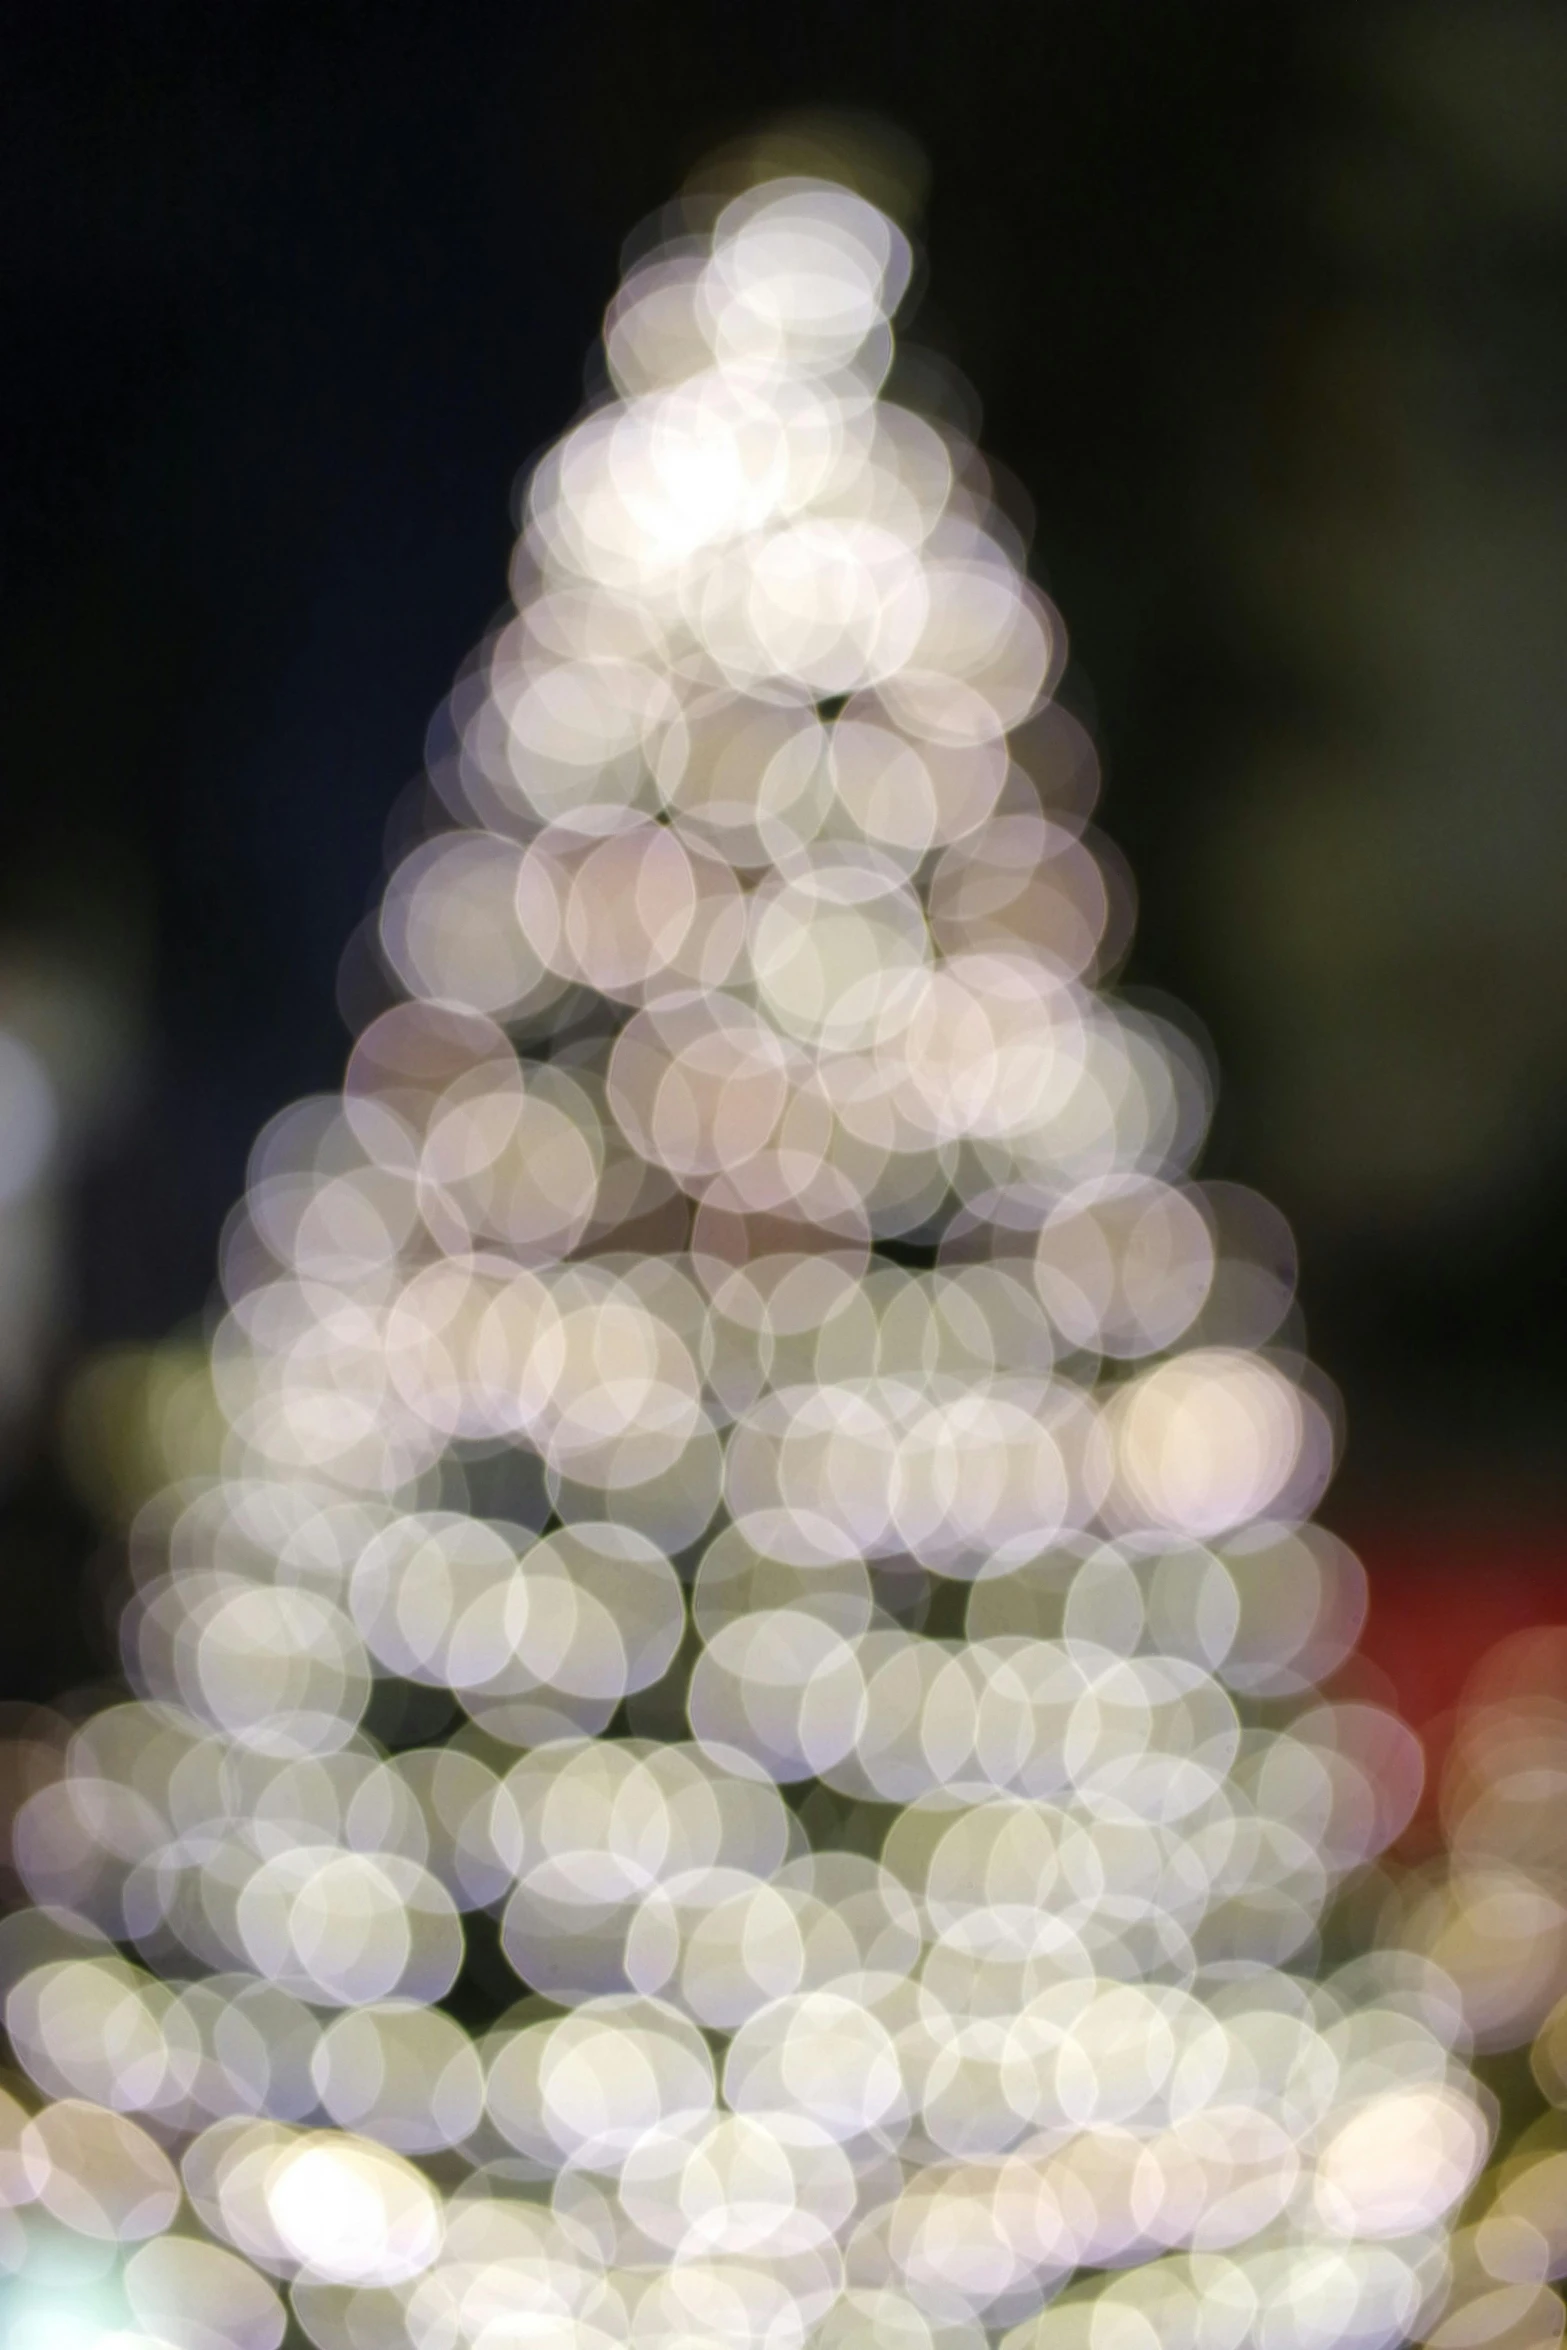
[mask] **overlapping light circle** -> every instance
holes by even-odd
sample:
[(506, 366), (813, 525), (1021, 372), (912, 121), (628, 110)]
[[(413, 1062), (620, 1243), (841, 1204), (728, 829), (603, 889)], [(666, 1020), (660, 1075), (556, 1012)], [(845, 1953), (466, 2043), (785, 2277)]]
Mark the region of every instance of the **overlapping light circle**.
[(1396, 1834), (1416, 1793), (1409, 1743), (1385, 1715), (1309, 1695), (1355, 1638), (1359, 1569), (1307, 1520), (1331, 1466), (1330, 1410), (1293, 1346), (1267, 1212), (1191, 1175), (1208, 1107), (1198, 1056), (1167, 1020), (1111, 994), (1128, 892), (1088, 834), (1092, 750), (1050, 700), (1065, 642), (967, 441), (900, 403), (890, 320), (911, 265), (901, 231), (841, 185), (770, 181), (636, 261), (605, 323), (611, 392), (535, 469), (513, 572), (515, 611), (463, 673), (431, 746), (441, 818), (392, 873), (378, 931), (391, 1002), (357, 1039), (341, 1096), (295, 1105), (264, 1133), (222, 1254), (227, 1303), (210, 1358), (230, 1437), (218, 1477), (162, 1494), (134, 1528), (122, 1647), (135, 1694), (58, 1731), (14, 1837), (32, 1907), (0, 1928), (5, 2023), (21, 2073), (0, 2098), (0, 2258), (25, 2277), (78, 2241), (119, 2339), (273, 2350), (289, 2304), (321, 2349), (501, 2350), (514, 2344), (811, 2350), (1391, 2344), (1441, 2292), (1444, 2223), (1485, 2152), (1447, 1978), (1396, 1952), (1318, 1978), (1318, 1920), (1335, 1887)]

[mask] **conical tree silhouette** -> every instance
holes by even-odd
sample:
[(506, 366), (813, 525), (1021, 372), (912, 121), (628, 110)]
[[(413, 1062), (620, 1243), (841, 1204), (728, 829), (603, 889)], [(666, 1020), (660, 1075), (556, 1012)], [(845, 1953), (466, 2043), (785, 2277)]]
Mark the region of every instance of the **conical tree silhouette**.
[(1050, 696), (1064, 641), (967, 439), (883, 391), (910, 248), (894, 223), (846, 187), (805, 177), (762, 183), (637, 261), (607, 315), (609, 394), (534, 471), (506, 620), (458, 683), (430, 757), (444, 816), (391, 877), (379, 937), (400, 996), (358, 1039), (340, 1097), (297, 1104), (264, 1133), (225, 1253), (212, 1371), (230, 1431), (220, 1475), (166, 1492), (137, 1521), (123, 1649), (135, 1696), (89, 1717), (16, 1828), (29, 1908), (4, 1928), (5, 2020), (21, 2073), (0, 2101), (0, 2165), (17, 2343), (115, 2340), (265, 2350), (293, 2319), (324, 2350), (870, 2345), (1380, 2345), (1408, 2337), (1441, 2296), (1446, 2216), (1481, 2163), (1486, 2132), (1443, 1977), (1397, 1952), (1324, 1965), (1318, 1927), (1336, 1888), (1398, 1829), (1412, 1793), (1410, 1743), (1383, 1714), (1312, 1693), (1355, 1636), (1359, 1570), (1308, 1518), (1329, 1470), (1328, 1424), (1290, 1341), (1287, 1235), (1259, 1200), (1189, 1180), (1207, 1107), (1200, 1059), (1168, 1022), (1106, 994), (1128, 894), (1088, 843), (1092, 748)]

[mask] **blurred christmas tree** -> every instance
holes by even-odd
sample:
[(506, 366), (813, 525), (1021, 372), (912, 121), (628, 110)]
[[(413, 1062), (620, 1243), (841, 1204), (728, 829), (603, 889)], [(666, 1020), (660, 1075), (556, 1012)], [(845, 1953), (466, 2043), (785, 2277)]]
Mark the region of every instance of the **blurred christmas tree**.
[(123, 1647), (135, 1695), (89, 1714), (16, 1821), (24, 1906), (0, 1932), (14, 2084), (0, 2099), (0, 2175), (13, 2337), (268, 2350), (292, 2318), (324, 2350), (737, 2345), (1392, 2344), (1428, 2323), (1446, 2293), (1446, 2219), (1482, 2164), (1487, 2135), (1447, 1977), (1407, 1952), (1326, 1964), (1319, 1928), (1336, 1890), (1399, 1830), (1419, 1783), (1414, 1745), (1385, 1714), (1314, 1694), (1358, 1628), (1359, 1570), (1309, 1518), (1329, 1471), (1329, 1427), (1291, 1340), (1288, 1236), (1260, 1200), (1189, 1180), (1207, 1112), (1201, 1060), (1169, 1021), (1103, 991), (1125, 939), (1125, 892), (1089, 842), (1093, 749), (1051, 697), (1065, 644), (974, 448), (888, 375), (910, 248), (886, 213), (833, 180), (793, 176), (691, 209), (630, 269), (605, 325), (610, 392), (536, 468), (513, 572), (514, 611), (461, 677), (430, 751), (439, 817), (390, 879), (377, 946), (401, 999), (367, 1021), (338, 1097), (295, 1105), (264, 1133), (221, 1263), (228, 1308), (210, 1349), (221, 1454), (139, 1513)]

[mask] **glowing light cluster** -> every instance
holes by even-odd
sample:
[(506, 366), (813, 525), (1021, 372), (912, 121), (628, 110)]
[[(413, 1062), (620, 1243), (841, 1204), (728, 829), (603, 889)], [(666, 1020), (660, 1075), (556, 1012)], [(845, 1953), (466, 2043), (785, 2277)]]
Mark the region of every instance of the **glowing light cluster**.
[[(1442, 2287), (1444, 2224), (1486, 2147), (1447, 1978), (1396, 1953), (1313, 1978), (1323, 1904), (1403, 1823), (1419, 1785), (1413, 1744), (1385, 1714), (1313, 1695), (1359, 1625), (1356, 1562), (1308, 1519), (1330, 1469), (1329, 1415), (1290, 1338), (1288, 1248), (1262, 1202), (1191, 1178), (1208, 1106), (1200, 1061), (1171, 1023), (1109, 994), (1126, 892), (1086, 835), (1093, 753), (1050, 696), (1065, 644), (971, 446), (884, 392), (909, 247), (888, 218), (837, 184), (771, 181), (637, 262), (608, 312), (608, 397), (535, 470), (513, 573), (515, 613), (460, 679), (431, 754), (448, 821), (392, 874), (378, 935), (403, 998), (366, 1026), (339, 1097), (296, 1104), (264, 1133), (222, 1253), (226, 1306), (210, 1360), (228, 1431), (220, 1473), (161, 1494), (134, 1528), (123, 1652), (135, 1695), (77, 1722), (16, 1820), (15, 1860), (35, 1905), (0, 1929), (6, 2029), (26, 2078), (0, 2107), (5, 2257), (25, 2277), (62, 2229), (100, 2249), (130, 2339), (272, 2350), (290, 2305), (321, 2349), (500, 2350), (502, 2344), (1068, 2350), (1079, 2342), (1378, 2346), (1405, 2337)], [(479, 1954), (525, 1995), (473, 2029)]]
[(1514, 2126), (1477, 2184), (1450, 2248), (1452, 2276), (1440, 2321), (1427, 2337), (1436, 2350), (1503, 2350), (1504, 2345), (1556, 2350), (1565, 2326), (1560, 2284), (1567, 2275), (1567, 2002), (1567, 1888), (1555, 1800), (1567, 1780), (1567, 1632), (1538, 1628), (1496, 1644), (1473, 1671), (1460, 1704), (1440, 1791), (1444, 1845), (1435, 1857), (1405, 1873), (1397, 1888), (1393, 1921), (1402, 1940), (1434, 1962), (1455, 1987), (1472, 2039), (1487, 2052), (1528, 2047), (1531, 2071), (1548, 2109), (1524, 2127)]
[(1447, 1847), (1441, 1860), (1404, 1888), (1405, 1929), (1415, 1944), (1430, 1953), (1459, 1986), (1472, 2032), (1482, 2047), (1518, 2047), (1543, 2030), (1539, 2059), (1554, 2085), (1564, 2040), (1556, 2003), (1567, 1998), (1567, 1875), (1554, 1801), (1567, 1786), (1567, 1631), (1536, 1630), (1498, 1643), (1470, 1678), (1440, 1790)]

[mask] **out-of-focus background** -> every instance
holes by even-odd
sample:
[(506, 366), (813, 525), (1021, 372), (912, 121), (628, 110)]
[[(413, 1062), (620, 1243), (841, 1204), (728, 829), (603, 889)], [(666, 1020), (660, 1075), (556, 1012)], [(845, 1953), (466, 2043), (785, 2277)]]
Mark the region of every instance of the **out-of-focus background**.
[[(3, 540), (12, 598), (0, 650), (6, 778), (0, 853), (0, 1696), (39, 1698), (111, 1668), (101, 1600), (116, 1510), (200, 1399), (191, 1369), (219, 1233), (258, 1126), (287, 1099), (334, 1084), (344, 1055), (339, 958), (378, 890), (384, 827), (454, 667), (502, 597), (517, 469), (571, 419), (623, 239), (715, 145), (790, 107), (869, 109), (918, 143), (929, 170), (919, 234), (930, 265), (911, 334), (960, 366), (983, 402), (983, 439), (1036, 511), (1035, 564), (1072, 630), (1067, 700), (1094, 725), (1106, 767), (1102, 820), (1136, 875), (1142, 912), (1128, 983), (1182, 1000), (1207, 1028), (1223, 1081), (1208, 1171), (1257, 1186), (1292, 1223), (1312, 1352), (1343, 1395), (1348, 1438), (1328, 1520), (1360, 1545), (1371, 1574), (1370, 1673), (1423, 1727), (1435, 1756), (1468, 1669), (1494, 1642), (1567, 1617), (1567, 1367), (1560, 1335), (1567, 1217), (1567, 12), (1505, 0), (1364, 0), (1357, 7), (989, 0), (974, 8), (846, 1), (628, 0), (597, 7), (316, 5), (38, 9), (11, 25), (1, 163), (12, 290)], [(1525, 1643), (1547, 1704), (1567, 1706), (1567, 1649)]]

